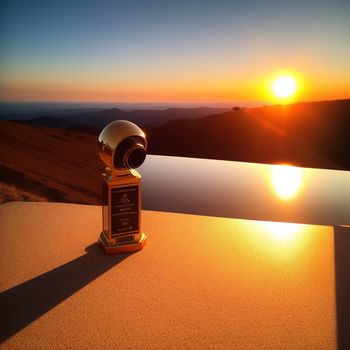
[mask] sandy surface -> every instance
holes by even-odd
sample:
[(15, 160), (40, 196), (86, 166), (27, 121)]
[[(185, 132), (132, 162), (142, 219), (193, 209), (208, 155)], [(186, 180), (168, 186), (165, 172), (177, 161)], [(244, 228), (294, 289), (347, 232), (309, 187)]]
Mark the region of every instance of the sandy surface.
[(100, 230), (101, 208), (96, 206), (46, 203), (9, 203), (0, 206), (0, 285), (1, 327), (2, 349), (289, 349), (332, 349), (336, 348), (334, 277), (334, 259), (333, 228), (324, 226), (282, 226), (250, 221), (143, 211), (143, 226), (149, 241), (143, 250), (132, 255), (104, 256), (95, 245)]

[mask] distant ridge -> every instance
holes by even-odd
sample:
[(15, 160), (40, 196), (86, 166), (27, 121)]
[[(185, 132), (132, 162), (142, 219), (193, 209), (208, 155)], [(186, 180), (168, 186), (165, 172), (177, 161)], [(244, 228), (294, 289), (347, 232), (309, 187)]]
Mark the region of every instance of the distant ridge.
[(171, 120), (178, 119), (195, 119), (214, 114), (222, 113), (230, 110), (226, 108), (217, 108), (201, 107), (199, 108), (170, 108), (162, 110), (137, 110), (125, 111), (118, 108), (115, 108), (75, 115), (66, 119), (75, 123), (88, 125), (102, 128), (114, 120), (123, 119), (131, 121), (143, 127), (150, 128), (164, 123)]
[(39, 125), (54, 128), (69, 128), (74, 126), (75, 124), (72, 122), (66, 119), (47, 116), (43, 116), (35, 118), (26, 120), (13, 120), (13, 122), (16, 122), (31, 125)]
[[(299, 166), (350, 170), (350, 137), (350, 100), (302, 103), (285, 106), (271, 106), (259, 108), (241, 108), (218, 114), (195, 119), (174, 119), (159, 126), (147, 129), (149, 153), (156, 154), (267, 163), (290, 163)], [(21, 200), (45, 200), (50, 201), (97, 204), (101, 201), (100, 177), (103, 167), (98, 155), (96, 146), (97, 136), (88, 133), (98, 133), (97, 128), (93, 126), (76, 125), (65, 129), (19, 123), (0, 121), (0, 201)], [(53, 126), (58, 120), (44, 117), (41, 121)]]
[[(137, 110), (126, 111), (118, 108), (114, 108), (90, 111), (82, 113), (75, 113), (71, 115), (67, 114), (55, 116), (57, 114), (41, 116), (32, 118), (10, 119), (14, 121), (34, 125), (38, 125), (61, 128), (70, 128), (79, 126), (80, 129), (91, 130), (88, 132), (95, 132), (97, 133), (102, 130), (104, 126), (115, 120), (125, 119), (133, 122), (143, 127), (149, 128), (158, 126), (168, 121), (176, 119), (194, 119), (206, 116), (225, 112), (231, 110), (228, 108), (220, 108), (201, 107), (197, 108), (169, 108), (161, 110)], [(90, 129), (85, 127), (92, 127)]]

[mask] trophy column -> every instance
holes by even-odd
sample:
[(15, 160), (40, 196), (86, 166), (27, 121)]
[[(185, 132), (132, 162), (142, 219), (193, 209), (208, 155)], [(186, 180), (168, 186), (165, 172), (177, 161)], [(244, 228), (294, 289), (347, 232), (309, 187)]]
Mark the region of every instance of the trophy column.
[(99, 137), (99, 153), (102, 160), (106, 166), (106, 171), (102, 176), (102, 230), (98, 242), (103, 251), (107, 254), (123, 253), (142, 249), (146, 241), (146, 236), (141, 230), (141, 175), (134, 169), (142, 164), (146, 156), (146, 139), (144, 133), (134, 124), (127, 121), (115, 121), (106, 126), (101, 133)]

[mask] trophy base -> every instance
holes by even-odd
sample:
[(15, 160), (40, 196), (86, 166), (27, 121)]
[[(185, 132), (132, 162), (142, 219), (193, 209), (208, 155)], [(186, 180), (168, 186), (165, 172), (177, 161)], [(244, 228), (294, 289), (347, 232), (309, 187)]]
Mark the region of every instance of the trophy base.
[(108, 255), (113, 254), (127, 253), (129, 252), (136, 251), (140, 250), (145, 246), (147, 237), (143, 232), (141, 236), (138, 241), (134, 241), (130, 243), (118, 244), (112, 244), (108, 243), (104, 234), (104, 232), (101, 232), (98, 242), (98, 244), (104, 253)]

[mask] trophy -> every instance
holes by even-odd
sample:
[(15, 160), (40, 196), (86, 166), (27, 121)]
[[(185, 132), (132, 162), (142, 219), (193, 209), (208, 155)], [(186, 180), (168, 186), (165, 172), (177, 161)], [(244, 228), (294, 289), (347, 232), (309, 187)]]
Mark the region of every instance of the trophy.
[(106, 166), (105, 171), (102, 175), (102, 230), (98, 242), (105, 254), (111, 254), (122, 253), (139, 250), (144, 247), (146, 240), (146, 236), (141, 230), (141, 175), (134, 169), (141, 165), (145, 159), (146, 155), (147, 142), (144, 132), (137, 126), (129, 121), (121, 120), (117, 120), (107, 125), (100, 134), (98, 140), (99, 155)]

